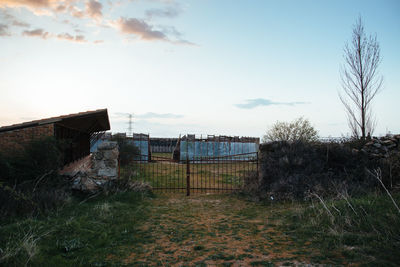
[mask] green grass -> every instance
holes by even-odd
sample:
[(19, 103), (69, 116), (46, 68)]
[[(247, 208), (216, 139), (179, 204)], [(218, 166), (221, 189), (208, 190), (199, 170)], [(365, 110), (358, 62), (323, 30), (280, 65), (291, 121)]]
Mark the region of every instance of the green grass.
[(29, 262), (29, 266), (61, 266), (84, 265), (105, 266), (110, 264), (107, 257), (110, 253), (123, 256), (127, 254), (125, 246), (137, 244), (139, 246), (149, 241), (147, 235), (138, 231), (138, 226), (147, 218), (148, 210), (148, 198), (140, 193), (129, 192), (107, 197), (103, 197), (91, 200), (81, 204), (77, 200), (73, 200), (61, 210), (52, 213), (45, 217), (16, 220), (0, 227), (0, 265), (11, 266), (23, 266)]
[[(150, 196), (137, 193), (130, 192), (94, 198), (84, 202), (73, 199), (64, 207), (43, 217), (7, 220), (0, 223), (0, 265), (5, 266), (119, 266), (166, 266), (170, 265), (185, 266), (230, 266), (236, 264), (247, 266), (281, 266), (319, 264), (332, 266), (354, 264), (381, 266), (394, 266), (399, 262), (400, 216), (387, 195), (371, 195), (358, 198), (325, 202), (328, 212), (320, 202), (288, 203), (265, 202), (258, 203), (250, 202), (241, 196), (229, 194), (187, 196), (183, 194)], [(395, 193), (394, 198), (400, 203), (400, 195)]]
[[(387, 195), (370, 194), (359, 198), (350, 198), (334, 201), (332, 200), (324, 202), (325, 206), (319, 201), (312, 204), (305, 204), (298, 208), (289, 210), (285, 214), (285, 222), (281, 228), (284, 231), (301, 245), (311, 241), (312, 246), (320, 249), (326, 257), (334, 257), (340, 254), (350, 263), (354, 262), (358, 263), (369, 264), (376, 266), (393, 266), (400, 262), (400, 214), (390, 199)], [(400, 202), (400, 193), (392, 195), (398, 204)], [(321, 257), (315, 259), (321, 262)]]
[[(256, 164), (249, 163), (237, 162), (238, 163), (210, 164), (190, 164), (190, 180), (191, 188), (211, 188), (240, 189), (244, 182), (244, 178), (256, 169)], [(140, 162), (121, 168), (121, 176), (129, 177), (134, 180), (144, 181), (148, 183), (154, 188), (186, 188), (187, 166), (186, 164), (171, 162)]]

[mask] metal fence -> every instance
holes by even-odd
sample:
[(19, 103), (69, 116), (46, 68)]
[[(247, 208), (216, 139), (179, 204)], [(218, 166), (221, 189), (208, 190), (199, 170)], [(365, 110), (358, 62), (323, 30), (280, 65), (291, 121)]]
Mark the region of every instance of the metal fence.
[(149, 183), (154, 190), (158, 190), (166, 192), (181, 192), (189, 195), (192, 193), (228, 192), (240, 190), (243, 186), (246, 178), (251, 177), (258, 174), (258, 152), (248, 153), (216, 157), (200, 157), (175, 161), (171, 158), (152, 155), (150, 160), (144, 155), (136, 157), (132, 165), (125, 167), (121, 170), (121, 175), (126, 175), (133, 179)]

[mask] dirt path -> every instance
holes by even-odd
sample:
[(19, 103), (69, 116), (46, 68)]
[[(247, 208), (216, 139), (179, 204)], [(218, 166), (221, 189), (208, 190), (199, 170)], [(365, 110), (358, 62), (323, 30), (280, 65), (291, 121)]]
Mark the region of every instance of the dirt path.
[(129, 255), (123, 262), (128, 265), (191, 266), (253, 266), (308, 265), (318, 254), (305, 243), (300, 246), (298, 242), (294, 242), (288, 235), (278, 229), (281, 222), (279, 213), (283, 212), (270, 207), (246, 201), (237, 197), (228, 195), (200, 195), (187, 198), (181, 194), (173, 196), (162, 196), (155, 198), (152, 202), (150, 219), (138, 230), (139, 234), (146, 237), (146, 242), (140, 246), (130, 249)]

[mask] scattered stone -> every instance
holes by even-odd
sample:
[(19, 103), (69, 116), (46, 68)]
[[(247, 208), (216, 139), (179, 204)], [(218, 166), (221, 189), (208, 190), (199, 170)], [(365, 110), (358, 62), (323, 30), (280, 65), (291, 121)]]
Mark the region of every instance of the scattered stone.
[(73, 178), (72, 189), (81, 191), (85, 193), (90, 193), (90, 194), (94, 193), (99, 190), (99, 186), (95, 181), (93, 178), (89, 177), (87, 173), (78, 172)]

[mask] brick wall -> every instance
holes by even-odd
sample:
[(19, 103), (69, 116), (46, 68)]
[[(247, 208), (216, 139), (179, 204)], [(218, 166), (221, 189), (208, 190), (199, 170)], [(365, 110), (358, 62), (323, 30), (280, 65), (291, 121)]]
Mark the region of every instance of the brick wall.
[(50, 136), (54, 136), (54, 124), (47, 124), (45, 125), (37, 126), (14, 130), (0, 133), (0, 151), (7, 152), (14, 151), (20, 149), (23, 144), (30, 141), (34, 139)]

